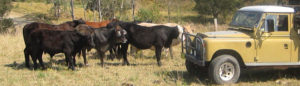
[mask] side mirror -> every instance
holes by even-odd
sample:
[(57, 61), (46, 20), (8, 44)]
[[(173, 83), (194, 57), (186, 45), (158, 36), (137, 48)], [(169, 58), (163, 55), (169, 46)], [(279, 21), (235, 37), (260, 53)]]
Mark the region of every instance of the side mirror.
[(274, 20), (273, 19), (269, 19), (267, 20), (267, 24), (268, 30), (267, 28), (268, 32), (273, 32), (274, 30)]

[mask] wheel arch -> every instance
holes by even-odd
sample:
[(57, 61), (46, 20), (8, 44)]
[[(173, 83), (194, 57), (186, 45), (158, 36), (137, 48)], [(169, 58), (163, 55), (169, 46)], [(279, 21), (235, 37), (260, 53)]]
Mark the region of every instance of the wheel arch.
[(244, 62), (244, 61), (241, 56), (237, 51), (229, 49), (222, 49), (220, 50), (219, 50), (214, 53), (212, 58), (211, 61), (215, 59), (216, 57), (221, 55), (226, 54), (232, 55), (235, 59), (237, 59), (239, 63), (241, 68), (245, 68), (246, 66)]

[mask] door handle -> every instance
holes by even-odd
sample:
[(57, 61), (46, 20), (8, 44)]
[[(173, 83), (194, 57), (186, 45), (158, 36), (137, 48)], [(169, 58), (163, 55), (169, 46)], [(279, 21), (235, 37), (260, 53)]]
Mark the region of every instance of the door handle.
[(284, 44), (284, 49), (288, 49), (288, 44)]

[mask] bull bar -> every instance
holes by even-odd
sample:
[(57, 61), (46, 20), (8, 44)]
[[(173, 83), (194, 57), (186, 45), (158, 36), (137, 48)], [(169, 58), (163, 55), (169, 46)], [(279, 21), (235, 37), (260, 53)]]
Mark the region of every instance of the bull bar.
[[(182, 57), (183, 55), (186, 59), (187, 60), (194, 63), (195, 64), (201, 66), (205, 66), (206, 59), (205, 52), (206, 54), (205, 44), (203, 38), (204, 37), (199, 34), (201, 33), (199, 33), (196, 35), (184, 32), (182, 36), (183, 38), (183, 36), (187, 39), (183, 40), (182, 41), (182, 45), (181, 43), (182, 49)], [(193, 39), (195, 40), (191, 40), (191, 37), (195, 38)]]

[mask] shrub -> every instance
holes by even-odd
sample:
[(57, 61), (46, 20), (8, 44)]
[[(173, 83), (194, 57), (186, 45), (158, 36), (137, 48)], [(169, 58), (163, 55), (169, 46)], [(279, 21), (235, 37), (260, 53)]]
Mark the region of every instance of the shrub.
[(138, 14), (137, 12), (137, 17), (135, 19), (139, 21), (151, 21), (155, 22), (159, 21), (159, 20), (161, 16), (159, 13), (161, 11), (156, 7), (154, 6), (150, 9), (145, 9), (143, 8), (139, 9)]
[(0, 0), (0, 18), (2, 18), (5, 14), (5, 13), (10, 11), (12, 8), (13, 7), (11, 3), (11, 0)]
[(3, 19), (1, 20), (0, 21), (0, 33), (4, 33), (8, 31), (8, 28), (13, 26), (14, 24), (12, 19)]

